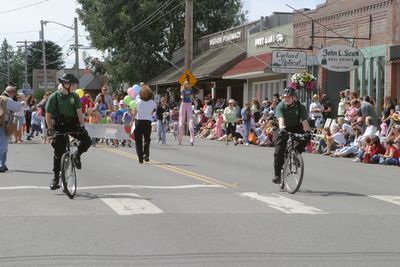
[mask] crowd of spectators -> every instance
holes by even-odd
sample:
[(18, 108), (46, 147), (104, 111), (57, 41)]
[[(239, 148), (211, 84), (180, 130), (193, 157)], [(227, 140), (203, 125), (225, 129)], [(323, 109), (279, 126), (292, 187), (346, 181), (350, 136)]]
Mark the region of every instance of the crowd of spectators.
[[(373, 164), (399, 165), (400, 155), (400, 106), (396, 99), (385, 97), (380, 119), (375, 112), (376, 106), (371, 97), (358, 98), (357, 94), (347, 89), (339, 93), (339, 102), (337, 107), (333, 107), (331, 102), (326, 94), (321, 95), (315, 94), (312, 99), (312, 103), (308, 107), (310, 124), (314, 130), (313, 139), (307, 147), (307, 152), (334, 157), (349, 157), (356, 161)], [(193, 105), (193, 118), (196, 137), (224, 142), (228, 145), (231, 141), (235, 145), (242, 144), (246, 146), (274, 146), (274, 142), (278, 132), (275, 116), (275, 109), (280, 100), (280, 95), (276, 95), (270, 100), (266, 99), (261, 103), (256, 99), (244, 103), (242, 108), (235, 100), (218, 99), (214, 100), (205, 98), (202, 102), (196, 99)], [(166, 131), (174, 132), (174, 125), (178, 117), (174, 103), (169, 102), (170, 107), (176, 115), (176, 120), (171, 119)], [(333, 119), (334, 108), (337, 108), (337, 117)]]

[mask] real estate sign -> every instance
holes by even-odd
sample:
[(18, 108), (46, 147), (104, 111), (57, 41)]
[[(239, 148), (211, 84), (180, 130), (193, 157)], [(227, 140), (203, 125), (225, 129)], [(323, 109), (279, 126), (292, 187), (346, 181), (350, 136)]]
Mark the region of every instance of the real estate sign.
[(333, 45), (321, 49), (318, 57), (318, 61), (321, 66), (329, 70), (337, 72), (346, 72), (358, 68), (363, 63), (364, 59), (362, 52), (358, 49), (350, 46), (344, 45)]

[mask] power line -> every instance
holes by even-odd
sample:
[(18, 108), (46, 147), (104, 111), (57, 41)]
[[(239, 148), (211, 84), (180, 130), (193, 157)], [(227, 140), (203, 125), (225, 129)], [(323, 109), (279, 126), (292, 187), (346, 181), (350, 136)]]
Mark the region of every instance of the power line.
[(182, 0), (182, 2), (170, 10), (166, 13), (161, 16), (158, 17), (153, 20), (148, 22), (148, 23), (144, 25), (140, 28), (136, 30), (135, 31), (135, 32), (140, 30), (148, 26), (149, 26), (155, 22), (162, 17), (163, 17), (168, 14), (175, 10), (176, 9), (180, 6), (186, 2), (183, 2)]
[[(36, 33), (39, 31), (37, 30), (33, 30), (31, 31), (12, 32), (6, 32), (0, 33), (0, 35), (12, 35), (17, 34), (32, 33)], [(46, 29), (47, 31), (52, 30), (57, 30), (62, 28), (64, 27), (59, 27), (55, 28), (52, 28)]]
[(128, 30), (128, 33), (132, 31), (135, 32), (139, 30), (148, 25), (148, 23), (154, 23), (150, 21), (158, 15), (163, 11), (170, 5), (174, 2), (174, 0), (170, 0), (167, 2), (165, 2), (162, 4), (151, 14), (137, 25), (132, 28), (133, 29)]
[(17, 8), (12, 9), (1, 12), (0, 11), (0, 15), (3, 14), (12, 12), (27, 8), (33, 6), (38, 5), (42, 3), (50, 1), (51, 0), (45, 0), (41, 1), (30, 4)]

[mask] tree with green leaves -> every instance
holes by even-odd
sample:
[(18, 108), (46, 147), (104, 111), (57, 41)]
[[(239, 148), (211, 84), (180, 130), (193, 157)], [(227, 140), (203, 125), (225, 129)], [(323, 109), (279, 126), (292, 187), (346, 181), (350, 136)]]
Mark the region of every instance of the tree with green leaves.
[[(54, 69), (59, 70), (64, 68), (64, 61), (62, 49), (59, 45), (51, 41), (45, 41), (46, 66), (47, 69)], [(37, 41), (33, 43), (28, 47), (28, 63), (29, 83), (32, 84), (32, 77), (33, 69), (43, 69), (43, 64), (42, 41)]]
[[(81, 21), (90, 34), (90, 38), (93, 46), (102, 51), (106, 52), (107, 56), (104, 63), (108, 76), (120, 83), (145, 81), (155, 76), (170, 66), (165, 59), (171, 60), (173, 52), (184, 45), (185, 4), (184, 0), (170, 0), (166, 1), (154, 0), (122, 0), (118, 1), (98, 0), (77, 0), (83, 6), (77, 10)], [(242, 11), (242, 4), (240, 0), (203, 0), (194, 2), (194, 38), (196, 38), (242, 24), (245, 20), (246, 13)]]
[(17, 88), (21, 88), (23, 81), (23, 74), (24, 68), (23, 53), (21, 49), (14, 51), (14, 48), (10, 45), (6, 39), (4, 39), (0, 48), (0, 89), (3, 90), (6, 86), (10, 84), (16, 86)]

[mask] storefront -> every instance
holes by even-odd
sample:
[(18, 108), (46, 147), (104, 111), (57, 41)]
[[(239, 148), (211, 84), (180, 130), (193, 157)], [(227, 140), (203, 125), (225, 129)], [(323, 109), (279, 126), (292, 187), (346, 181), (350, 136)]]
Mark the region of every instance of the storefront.
[(327, 0), (326, 3), (319, 5), (315, 10), (305, 10), (294, 15), (294, 46), (301, 48), (313, 48), (308, 53), (309, 57), (319, 55), (320, 50), (330, 46), (343, 45), (359, 49), (364, 57), (363, 62), (347, 72), (329, 70), (321, 66), (317, 67), (318, 75), (318, 85), (321, 92), (327, 94), (333, 105), (335, 113), (339, 97), (339, 92), (348, 87), (360, 96), (370, 96), (377, 103), (376, 110), (380, 112), (384, 97), (388, 95), (395, 97), (397, 93), (393, 87), (397, 85), (392, 79), (397, 75), (392, 75), (394, 64), (389, 64), (390, 45), (400, 41), (399, 27), (395, 25), (399, 25), (398, 4), (396, 0), (365, 0), (361, 1)]
[[(251, 23), (206, 36), (194, 42), (194, 56), (191, 71), (198, 81), (196, 87), (200, 98), (210, 95), (212, 99), (222, 98), (226, 99), (228, 97), (233, 96), (239, 99), (243, 99), (243, 81), (234, 79), (222, 80), (222, 76), (226, 71), (246, 57), (247, 45), (247, 31), (257, 23), (257, 21)], [(151, 86), (160, 94), (166, 93), (167, 88), (171, 88), (177, 92), (179, 88), (178, 80), (184, 71), (184, 66), (183, 53), (178, 53), (183, 50), (181, 49), (176, 52), (175, 58), (176, 64), (165, 72), (147, 82)]]
[(392, 46), (390, 49), (390, 54), (391, 74), (391, 95), (397, 99), (400, 100), (400, 45), (396, 45), (398, 46)]
[[(254, 29), (249, 32), (248, 45), (248, 57), (230, 69), (223, 75), (223, 79), (235, 79), (244, 81), (243, 88), (243, 101), (250, 101), (254, 98), (261, 102), (265, 99), (271, 99), (274, 94), (282, 92), (287, 85), (289, 74), (280, 72), (274, 72), (272, 66), (272, 51), (284, 49), (287, 47), (292, 47), (293, 43), (293, 27), (291, 23), (291, 13), (275, 13), (267, 19), (271, 21), (282, 21), (286, 24), (282, 25), (276, 23), (273, 28), (269, 28), (265, 30), (255, 31)], [(285, 20), (279, 20), (279, 17), (285, 17)], [(258, 25), (254, 26), (257, 30)]]

